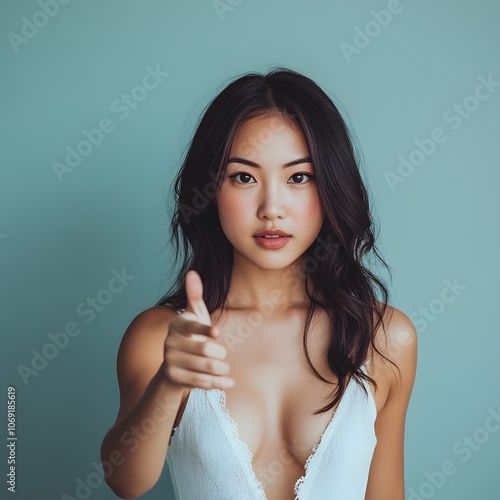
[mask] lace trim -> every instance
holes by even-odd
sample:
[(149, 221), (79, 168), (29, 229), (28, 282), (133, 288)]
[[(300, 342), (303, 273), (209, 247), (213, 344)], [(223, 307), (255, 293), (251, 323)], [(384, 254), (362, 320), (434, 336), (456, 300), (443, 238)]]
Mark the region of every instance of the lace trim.
[(246, 444), (240, 438), (237, 424), (230, 415), (226, 406), (226, 393), (219, 389), (212, 389), (219, 396), (218, 399), (219, 406), (228, 422), (230, 423), (231, 434), (233, 441), (238, 447), (244, 459), (245, 465), (250, 473), (252, 481), (262, 497), (262, 500), (267, 500), (267, 497), (260, 482), (258, 480), (252, 465), (253, 455)]
[[(304, 483), (307, 477), (309, 467), (312, 461), (316, 455), (316, 452), (321, 445), (322, 444), (324, 435), (328, 432), (331, 426), (335, 416), (341, 405), (346, 398), (349, 389), (354, 380), (355, 379), (351, 378), (348, 383), (345, 391), (340, 401), (338, 402), (337, 407), (334, 411), (331, 418), (322, 434), (321, 435), (318, 443), (313, 446), (311, 455), (307, 459), (304, 465), (304, 473), (296, 482), (294, 486), (294, 491), (295, 495), (294, 500), (300, 500), (300, 496), (302, 489)], [(364, 362), (361, 366), (364, 369), (369, 362), (369, 360)]]
[(312, 460), (316, 454), (317, 449), (319, 448), (323, 440), (323, 437), (330, 427), (336, 413), (338, 409), (339, 404), (333, 413), (331, 418), (326, 428), (323, 432), (320, 437), (319, 442), (312, 447), (312, 451), (306, 461), (304, 465), (304, 473), (295, 483), (294, 487), (294, 491), (295, 495), (294, 500), (300, 500), (300, 495), (302, 488), (302, 486), (307, 476), (308, 469)]
[[(232, 438), (241, 452), (245, 462), (247, 469), (250, 473), (254, 485), (258, 488), (263, 500), (267, 500), (267, 497), (263, 489), (261, 484), (258, 480), (252, 465), (253, 455), (244, 442), (240, 439), (237, 424), (230, 415), (226, 406), (226, 393), (220, 389), (212, 389), (207, 392), (213, 391), (219, 396), (217, 400), (222, 413), (230, 424)], [(294, 500), (299, 500), (303, 485), (307, 477), (308, 471), (312, 461), (313, 461), (317, 451), (323, 442), (323, 438), (330, 428), (336, 414), (345, 398), (347, 392), (354, 380), (351, 378), (347, 386), (344, 394), (337, 406), (323, 433), (320, 435), (319, 442), (312, 447), (312, 451), (304, 465), (304, 474), (294, 483)], [(369, 364), (370, 360), (366, 360), (361, 366), (364, 368)]]

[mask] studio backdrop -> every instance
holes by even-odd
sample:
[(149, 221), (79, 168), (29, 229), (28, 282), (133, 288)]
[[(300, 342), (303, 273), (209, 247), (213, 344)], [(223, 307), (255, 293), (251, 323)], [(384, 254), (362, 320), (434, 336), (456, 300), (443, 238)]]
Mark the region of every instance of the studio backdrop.
[[(0, 406), (2, 498), (108, 500), (116, 497), (103, 480), (99, 450), (102, 439), (115, 420), (119, 403), (115, 358), (124, 331), (136, 315), (153, 304), (170, 288), (175, 263), (168, 242), (170, 222), (167, 209), (172, 200), (171, 184), (201, 112), (218, 91), (232, 79), (250, 71), (264, 72), (281, 65), (308, 75), (329, 93), (355, 134), (363, 175), (370, 191), (379, 232), (377, 244), (393, 273), (390, 304), (408, 314), (418, 331), (419, 347), (417, 375), (407, 415), (405, 447), (405, 487), (408, 500), (498, 500), (500, 496), (500, 381), (498, 309), (500, 61), (500, 3), (494, 0), (450, 0), (268, 1), (244, 0), (126, 1), (30, 0), (22, 2), (3, 2), (0, 15), (1, 101), (0, 259), (1, 263), (1, 401)], [(142, 498), (163, 500), (174, 498), (166, 464), (160, 481)]]

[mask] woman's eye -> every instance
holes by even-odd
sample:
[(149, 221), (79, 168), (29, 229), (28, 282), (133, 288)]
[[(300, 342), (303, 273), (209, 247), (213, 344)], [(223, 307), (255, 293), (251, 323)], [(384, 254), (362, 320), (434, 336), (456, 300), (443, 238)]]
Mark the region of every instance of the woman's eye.
[[(243, 178), (251, 178), (253, 177), (248, 174), (242, 173), (237, 173), (230, 176), (231, 179), (235, 179), (236, 177), (240, 176)], [(244, 182), (236, 180), (235, 182), (238, 184), (249, 184), (249, 182), (243, 181)]]
[[(228, 176), (237, 184), (250, 184), (252, 183), (247, 181), (254, 178), (250, 175), (245, 173), (238, 173)], [(303, 172), (304, 173), (297, 173), (291, 176), (291, 179), (295, 179), (297, 181), (291, 184), (305, 184), (315, 177), (311, 174)], [(237, 177), (240, 177), (241, 180), (237, 180)], [(306, 179), (304, 182), (304, 178)]]
[[(297, 173), (292, 176), (292, 178), (299, 178), (299, 182), (295, 182), (297, 184), (305, 184), (309, 182), (311, 182), (309, 181), (315, 177), (311, 174), (305, 173), (306, 172), (302, 173)], [(306, 177), (306, 181), (304, 182), (300, 182), (301, 181), (305, 178), (303, 177)]]

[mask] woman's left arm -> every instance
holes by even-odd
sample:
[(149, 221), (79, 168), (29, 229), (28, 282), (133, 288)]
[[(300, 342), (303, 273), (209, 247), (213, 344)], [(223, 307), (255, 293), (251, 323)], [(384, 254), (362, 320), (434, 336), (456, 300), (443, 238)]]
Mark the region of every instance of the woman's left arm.
[[(383, 354), (397, 364), (401, 372), (401, 381), (392, 375), (387, 401), (378, 414), (375, 424), (375, 430), (377, 441), (370, 469), (365, 500), (405, 500), (404, 469), (404, 445), (405, 423), (407, 410), (415, 379), (417, 362), (417, 335), (414, 325), (406, 315), (397, 309), (392, 308), (392, 316), (387, 329), (387, 344), (383, 351), (377, 346)], [(398, 373), (394, 366), (387, 362), (389, 373)]]

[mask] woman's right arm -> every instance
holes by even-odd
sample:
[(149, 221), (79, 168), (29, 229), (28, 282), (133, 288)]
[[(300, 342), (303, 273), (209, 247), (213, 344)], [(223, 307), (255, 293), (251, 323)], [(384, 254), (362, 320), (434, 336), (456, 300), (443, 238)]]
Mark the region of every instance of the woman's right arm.
[(186, 388), (229, 389), (236, 382), (229, 376), (230, 366), (226, 361), (227, 349), (214, 341), (220, 335), (220, 329), (211, 326), (211, 318), (203, 299), (203, 285), (199, 274), (191, 270), (186, 274), (185, 283), (187, 306), (185, 312), (179, 315), (172, 309), (160, 307), (148, 309), (136, 316), (126, 331), (118, 352), (117, 370), (120, 389), (120, 409), (114, 425), (105, 436), (101, 446), (101, 459), (107, 470), (103, 467), (106, 482), (117, 496), (129, 499), (141, 496), (155, 485), (162, 472), (172, 431)]
[(118, 352), (117, 365), (117, 372), (120, 391), (120, 408), (115, 422), (104, 438), (101, 447), (101, 458), (103, 465), (106, 461), (108, 470), (104, 469), (106, 482), (116, 495), (122, 498), (135, 498), (143, 494), (154, 486), (160, 477), (165, 461), (168, 445), (176, 417), (181, 404), (185, 387), (171, 384), (164, 375), (164, 346), (169, 323), (177, 314), (172, 308), (155, 307), (142, 312), (132, 322), (125, 332)]

